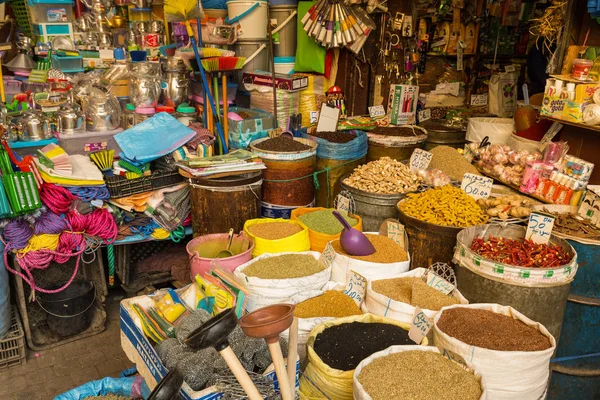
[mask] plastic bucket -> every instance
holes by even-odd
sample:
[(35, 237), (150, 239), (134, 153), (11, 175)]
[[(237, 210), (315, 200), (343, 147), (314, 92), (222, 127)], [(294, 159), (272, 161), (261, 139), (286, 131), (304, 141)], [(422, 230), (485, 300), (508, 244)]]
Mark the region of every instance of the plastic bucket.
[[(37, 297), (38, 304), (47, 313), (46, 320), (51, 330), (58, 335), (63, 337), (75, 335), (87, 329), (90, 324), (89, 312), (95, 300), (96, 296), (95, 286), (92, 281), (80, 280), (74, 280), (67, 288), (57, 293), (39, 293)], [(64, 286), (67, 282), (61, 282), (50, 287), (49, 290), (54, 290)]]
[[(203, 275), (209, 273), (212, 268), (219, 266), (227, 270), (232, 272), (240, 265), (251, 260), (254, 243), (252, 239), (248, 238), (244, 235), (234, 235), (231, 246), (231, 250), (234, 256), (215, 260), (214, 256), (220, 251), (225, 249), (228, 238), (228, 234), (222, 233), (214, 234), (199, 236), (193, 239), (186, 245), (186, 249), (190, 258), (190, 275), (193, 282), (196, 274)], [(247, 250), (240, 252), (245, 240), (249, 241), (250, 245)]]
[(272, 33), (273, 38), (274, 52), (275, 57), (294, 57), (296, 53), (297, 41), (297, 4), (295, 5), (282, 5), (276, 6), (272, 5), (270, 8), (270, 15), (271, 23), (275, 23)]
[(279, 218), (286, 219), (290, 219), (291, 217), (292, 211), (298, 208), (307, 208), (312, 207), (316, 204), (314, 200), (310, 204), (303, 206), (284, 206), (272, 204), (264, 202), (261, 203), (261, 216), (267, 218), (271, 218), (275, 219)]
[(224, 23), (230, 25), (240, 22), (242, 33), (237, 35), (239, 39), (254, 40), (261, 40), (268, 39), (268, 32), (267, 28), (269, 7), (267, 1), (239, 1), (236, 0), (227, 2), (228, 17)]
[(282, 74), (290, 74), (294, 73), (295, 61), (295, 57), (274, 57), (274, 65), (275, 73)]
[(254, 41), (242, 41), (238, 40), (233, 46), (233, 49), (238, 57), (246, 57), (246, 61), (242, 69), (245, 72), (252, 72), (257, 70), (268, 71), (270, 70), (269, 57), (269, 51), (268, 40)]

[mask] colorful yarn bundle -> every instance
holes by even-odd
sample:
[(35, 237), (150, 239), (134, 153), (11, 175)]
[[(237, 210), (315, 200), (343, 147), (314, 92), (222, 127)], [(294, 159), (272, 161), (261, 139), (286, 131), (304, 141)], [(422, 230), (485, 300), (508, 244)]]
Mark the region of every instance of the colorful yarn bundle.
[(90, 202), (93, 200), (101, 200), (105, 201), (110, 199), (110, 194), (106, 186), (98, 186), (94, 187), (72, 187), (68, 188), (71, 194), (75, 196), (81, 200), (86, 202)]
[(58, 234), (64, 231), (69, 230), (69, 226), (67, 221), (63, 218), (56, 214), (52, 212), (46, 212), (39, 217), (35, 222), (34, 227), (34, 233), (37, 235), (45, 233), (50, 234)]
[(16, 219), (8, 223), (4, 229), (4, 238), (6, 243), (5, 251), (18, 250), (25, 248), (28, 244), (30, 238), (33, 236), (34, 232), (31, 226), (25, 221), (21, 219)]
[(87, 216), (87, 223), (85, 231), (88, 235), (96, 236), (102, 238), (106, 244), (110, 244), (114, 242), (118, 233), (118, 228), (112, 216), (107, 209), (97, 209)]
[(69, 209), (73, 200), (76, 198), (69, 190), (63, 187), (48, 183), (44, 183), (41, 188), (40, 195), (41, 200), (50, 210), (56, 214), (66, 213)]

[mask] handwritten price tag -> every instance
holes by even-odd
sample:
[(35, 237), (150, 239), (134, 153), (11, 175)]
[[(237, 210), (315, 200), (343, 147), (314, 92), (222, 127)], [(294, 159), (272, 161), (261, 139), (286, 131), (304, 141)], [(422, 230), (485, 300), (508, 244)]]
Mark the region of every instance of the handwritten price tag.
[(429, 109), (425, 109), (423, 110), (418, 112), (418, 117), (419, 123), (421, 123), (430, 119), (431, 119), (431, 110)]
[(600, 207), (600, 196), (591, 190), (587, 190), (585, 195), (584, 195), (582, 203), (578, 211), (578, 215), (579, 215), (583, 218), (590, 220), (594, 225), (599, 226), (600, 224), (600, 213), (597, 208)]
[(417, 148), (413, 152), (410, 158), (409, 165), (411, 170), (425, 170), (428, 166), (431, 161), (433, 154), (424, 150)]
[(419, 345), (423, 339), (427, 334), (433, 325), (432, 320), (428, 318), (425, 314), (419, 307), (415, 307), (415, 313), (414, 311), (411, 327), (409, 331), (409, 338)]
[(370, 116), (373, 119), (378, 119), (386, 116), (386, 112), (384, 106), (382, 105), (378, 105), (376, 106), (372, 106), (368, 108)]
[(405, 227), (401, 223), (392, 221), (387, 221), (387, 237), (393, 240), (405, 249)]
[(469, 195), (475, 199), (484, 198), (488, 198), (490, 194), (492, 189), (493, 181), (491, 178), (481, 176), (469, 173), (465, 173), (461, 185), (461, 189), (468, 195)]
[(317, 111), (311, 111), (309, 115), (311, 125), (312, 124), (314, 124), (318, 122), (319, 116), (319, 112)]
[(356, 305), (360, 307), (363, 300), (366, 289), (367, 283), (367, 279), (363, 276), (354, 271), (349, 271), (350, 276), (348, 282), (343, 292), (343, 293), (352, 298)]
[(489, 94), (485, 93), (483, 94), (479, 94), (471, 95), (471, 106), (486, 106), (488, 103), (488, 95)]
[(337, 210), (342, 213), (348, 214), (350, 210), (350, 201), (347, 197), (340, 195), (338, 195), (337, 202)]
[(328, 243), (323, 252), (319, 260), (326, 268), (329, 268), (335, 256), (335, 251), (331, 245), (332, 244)]
[(552, 215), (543, 213), (531, 212), (525, 238), (539, 244), (547, 244), (550, 238), (554, 223), (555, 219)]
[(451, 293), (455, 288), (453, 284), (440, 277), (433, 272), (429, 271), (427, 275), (427, 285), (447, 295)]

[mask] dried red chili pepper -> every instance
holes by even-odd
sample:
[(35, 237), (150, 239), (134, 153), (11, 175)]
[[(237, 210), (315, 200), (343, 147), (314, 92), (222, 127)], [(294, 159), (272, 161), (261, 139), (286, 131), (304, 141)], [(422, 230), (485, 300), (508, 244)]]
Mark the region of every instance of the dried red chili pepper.
[(572, 255), (562, 249), (560, 246), (551, 244), (538, 244), (528, 240), (503, 238), (490, 236), (487, 241), (482, 238), (478, 238), (474, 239), (471, 246), (471, 250), (483, 257), (490, 260), (506, 264), (525, 267), (546, 268), (554, 268), (568, 263), (572, 260)]

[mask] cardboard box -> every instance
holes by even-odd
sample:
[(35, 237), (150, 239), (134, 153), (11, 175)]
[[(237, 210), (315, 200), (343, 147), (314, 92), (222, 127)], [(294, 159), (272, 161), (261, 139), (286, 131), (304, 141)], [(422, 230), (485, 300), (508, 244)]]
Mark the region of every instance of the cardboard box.
[(401, 85), (390, 85), (388, 105), (388, 116), (391, 125), (401, 125), (414, 124), (419, 92), (419, 86)]
[[(148, 296), (139, 296), (121, 301), (120, 310), (121, 345), (129, 360), (136, 365), (138, 371), (143, 378), (151, 391), (163, 377), (167, 374), (168, 370), (162, 363), (158, 355), (152, 345), (142, 332), (139, 319), (130, 308), (131, 303), (136, 303), (146, 306), (153, 300)], [(216, 387), (210, 387), (200, 391), (193, 391), (185, 381), (180, 392), (181, 398), (187, 400), (216, 400), (222, 397), (223, 393), (218, 391)], [(278, 390), (278, 381), (272, 364), (265, 373), (266, 376), (274, 380), (274, 387)], [(296, 367), (296, 388), (298, 385), (299, 367), (300, 363), (297, 360)], [(178, 292), (186, 288), (181, 288)]]
[[(277, 88), (288, 91), (298, 91), (303, 90), (308, 87), (308, 77), (305, 75), (293, 74), (289, 75), (283, 74), (275, 74), (275, 79)], [(252, 90), (252, 85), (272, 87), (272, 77), (270, 72), (251, 72), (253, 73), (244, 72), (242, 80), (247, 90)]]
[(583, 123), (583, 111), (587, 105), (593, 103), (593, 101), (573, 101), (559, 98), (558, 96), (545, 96), (543, 100), (542, 107), (540, 113), (542, 115), (577, 123)]

